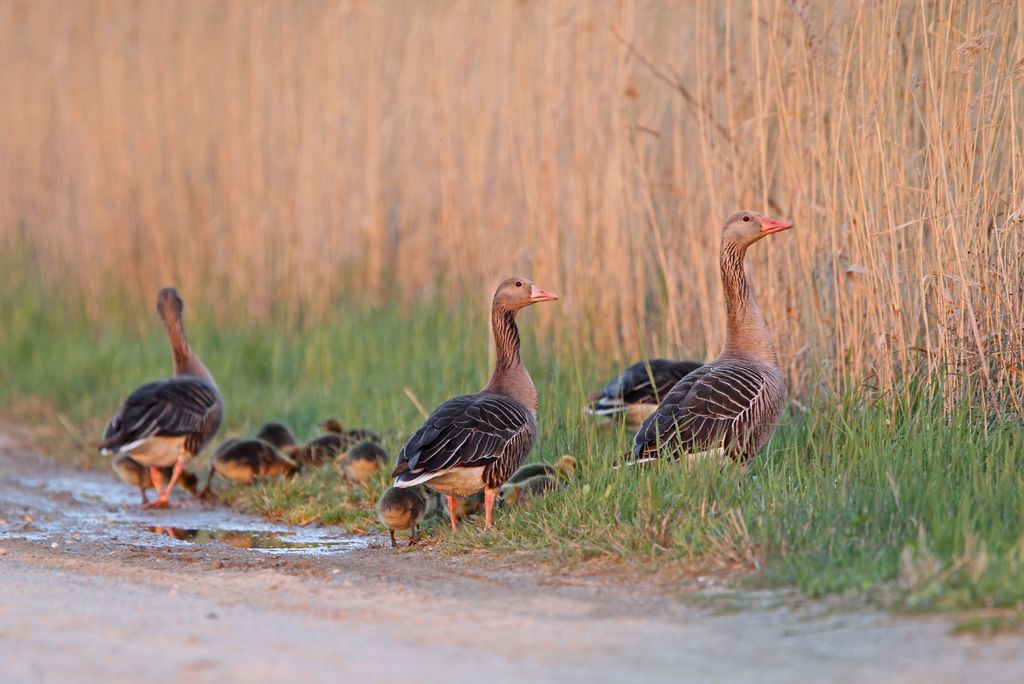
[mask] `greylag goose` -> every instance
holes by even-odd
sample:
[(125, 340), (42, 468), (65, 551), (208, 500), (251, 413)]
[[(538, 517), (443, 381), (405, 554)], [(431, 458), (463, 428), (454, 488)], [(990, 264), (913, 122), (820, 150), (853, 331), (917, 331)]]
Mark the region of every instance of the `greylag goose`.
[[(137, 462), (151, 469), (151, 477), (158, 494), (155, 500), (143, 505), (148, 508), (170, 507), (170, 493), (181, 476), (185, 463), (199, 453), (218, 430), (224, 413), (223, 399), (212, 376), (191, 348), (186, 338), (182, 321), (183, 303), (175, 288), (167, 287), (158, 292), (157, 310), (165, 325), (171, 346), (175, 371), (173, 377), (141, 386), (126, 399), (107, 425), (100, 446), (101, 454), (128, 454)], [(173, 470), (168, 485), (162, 489), (163, 479), (159, 469), (172, 466)]]
[(729, 217), (722, 231), (720, 264), (727, 314), (726, 340), (721, 353), (714, 361), (688, 374), (671, 389), (653, 414), (646, 419), (635, 436), (631, 454), (627, 458), (635, 463), (651, 461), (662, 455), (693, 458), (705, 455), (723, 456), (745, 463), (754, 457), (772, 435), (784, 406), (786, 391), (775, 348), (764, 319), (755, 301), (744, 270), (746, 249), (763, 237), (792, 228), (792, 223), (769, 218), (752, 211), (741, 211)]
[(294, 474), (299, 468), (298, 464), (290, 458), (280, 453), (271, 445), (260, 439), (230, 439), (218, 446), (211, 461), (210, 477), (207, 484), (208, 489), (214, 473), (230, 481), (249, 484), (260, 478)]
[(533, 463), (524, 465), (519, 468), (506, 480), (506, 484), (515, 484), (537, 476), (544, 475), (569, 479), (575, 475), (577, 468), (577, 461), (572, 455), (562, 455), (554, 465), (546, 463)]
[(696, 361), (677, 361), (662, 359), (653, 359), (633, 364), (605, 384), (602, 390), (587, 397), (588, 403), (584, 410), (590, 415), (612, 417), (622, 417), (628, 427), (635, 429), (655, 410), (660, 402), (679, 380), (703, 365)]
[(409, 545), (415, 544), (418, 539), (418, 526), (426, 519), (433, 517), (439, 509), (439, 494), (421, 485), (407, 488), (390, 487), (381, 497), (377, 505), (378, 518), (388, 528), (392, 547), (397, 547), (395, 536), (396, 531), (411, 529)]
[(499, 491), (498, 498), (499, 505), (510, 506), (520, 504), (531, 498), (558, 490), (564, 485), (557, 477), (547, 474), (540, 474), (515, 482), (505, 482)]
[(381, 472), (382, 468), (388, 461), (388, 453), (379, 445), (370, 441), (363, 441), (351, 448), (342, 461), (342, 469), (347, 480), (352, 483), (362, 485), (367, 483)]
[[(154, 486), (149, 468), (139, 463), (126, 454), (123, 454), (112, 461), (112, 468), (122, 481), (139, 489), (143, 505), (149, 502), (146, 491)], [(183, 472), (179, 480), (182, 488), (194, 495), (196, 494), (198, 479), (194, 473)], [(161, 468), (161, 475), (169, 480), (173, 473), (173, 468)]]
[(521, 463), (532, 447), (536, 433), (537, 391), (520, 355), (520, 339), (516, 321), (517, 311), (536, 303), (556, 300), (557, 296), (538, 287), (525, 278), (508, 278), (498, 286), (492, 302), (491, 322), (496, 346), (496, 365), (489, 382), (480, 392), (450, 399), (436, 408), (423, 425), (404, 445), (392, 474), (396, 487), (402, 488), (424, 483), (449, 497), (449, 507), (452, 529), (457, 529), (453, 497), (469, 495), (484, 489), (485, 527), (491, 529), (494, 498), (499, 488)]
[(255, 435), (256, 439), (263, 440), (277, 449), (281, 450), (295, 445), (295, 440), (291, 431), (283, 424), (276, 422), (268, 422), (263, 425)]

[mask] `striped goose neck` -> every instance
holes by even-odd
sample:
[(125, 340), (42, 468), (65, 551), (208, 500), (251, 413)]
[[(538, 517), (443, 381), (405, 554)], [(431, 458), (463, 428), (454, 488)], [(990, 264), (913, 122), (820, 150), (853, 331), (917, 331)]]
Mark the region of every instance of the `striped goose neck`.
[(214, 378), (198, 357), (192, 350), (185, 334), (180, 312), (169, 311), (162, 316), (167, 330), (173, 357), (175, 375), (188, 375), (200, 378), (216, 386)]
[(746, 246), (731, 242), (723, 241), (720, 256), (720, 263), (727, 318), (726, 339), (722, 355), (749, 358), (778, 366), (778, 359), (776, 350), (766, 323), (755, 300), (745, 272), (745, 265)]
[(483, 391), (504, 394), (520, 401), (536, 414), (538, 406), (538, 400), (534, 383), (521, 359), (520, 350), (520, 337), (515, 318), (517, 311), (496, 305), (492, 309), (492, 327), (496, 351), (496, 361), (494, 371)]

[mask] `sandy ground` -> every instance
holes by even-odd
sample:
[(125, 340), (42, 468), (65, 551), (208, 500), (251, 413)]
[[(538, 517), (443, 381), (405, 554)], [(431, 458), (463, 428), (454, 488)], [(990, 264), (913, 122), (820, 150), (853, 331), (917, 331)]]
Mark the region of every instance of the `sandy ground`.
[[(842, 611), (826, 604), (782, 600), (778, 594), (741, 594), (730, 599), (744, 610), (707, 609), (638, 581), (608, 576), (559, 576), (486, 557), (446, 558), (428, 547), (400, 553), (382, 546), (379, 538), (349, 537), (337, 529), (291, 530), (210, 506), (148, 512), (139, 511), (136, 493), (105, 472), (80, 471), (48, 461), (0, 438), (0, 681), (321, 681), (416, 682), (512, 681), (835, 682), (1024, 682), (1024, 639), (1014, 636), (985, 639), (949, 636), (950, 623), (944, 618), (898, 618), (871, 611)], [(149, 531), (154, 527), (235, 530), (223, 538), (244, 546), (251, 535), (274, 533), (310, 548), (242, 549), (223, 542), (190, 543)]]

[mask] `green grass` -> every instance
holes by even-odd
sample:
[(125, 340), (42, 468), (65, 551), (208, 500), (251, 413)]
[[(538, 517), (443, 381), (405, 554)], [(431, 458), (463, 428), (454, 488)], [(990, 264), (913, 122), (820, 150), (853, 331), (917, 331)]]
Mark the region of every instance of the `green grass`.
[[(1024, 601), (1024, 430), (1016, 419), (989, 417), (968, 409), (944, 410), (939, 389), (920, 389), (895, 408), (854, 396), (839, 404), (820, 403), (803, 412), (790, 408), (768, 449), (747, 473), (712, 463), (613, 470), (612, 461), (629, 446), (629, 434), (583, 417), (579, 407), (584, 391), (598, 385), (610, 368), (571, 362), (577, 355), (526, 344), (525, 355), (541, 395), (540, 434), (532, 459), (553, 461), (564, 452), (578, 457), (581, 471), (566, 490), (498, 514), (496, 532), (483, 533), (481, 521), (472, 520), (453, 535), (440, 520), (428, 530), (445, 552), (458, 553), (484, 549), (562, 563), (613, 558), (644, 568), (691, 564), (695, 568), (750, 568), (747, 581), (767, 586), (796, 586), (812, 596), (856, 590), (882, 603), (913, 609), (1001, 608), (1012, 611), (1002, 621), (1017, 624)], [(283, 420), (305, 438), (326, 415), (386, 433), (392, 456), (422, 419), (403, 391), (408, 386), (429, 409), (449, 396), (478, 389), (489, 375), (484, 312), (454, 312), (441, 308), (364, 310), (340, 307), (334, 324), (301, 330), (282, 327), (220, 329), (192, 311), (185, 312), (193, 345), (217, 376), (229, 409), (221, 436), (249, 432), (266, 419)], [(0, 306), (13, 313), (0, 332), (0, 406), (24, 405), (26, 397), (40, 397), (60, 411), (82, 442), (96, 441), (105, 419), (135, 385), (168, 373), (169, 356), (155, 316), (96, 331), (48, 307), (39, 290), (19, 285), (16, 296), (2, 295)], [(228, 489), (224, 495), (232, 504), (291, 522), (339, 523), (358, 530), (377, 529), (371, 506), (386, 484), (384, 477), (365, 488), (347, 486), (334, 465), (285, 481)], [(84, 459), (88, 450), (67, 448), (64, 457)], [(531, 313), (521, 321), (528, 331)]]

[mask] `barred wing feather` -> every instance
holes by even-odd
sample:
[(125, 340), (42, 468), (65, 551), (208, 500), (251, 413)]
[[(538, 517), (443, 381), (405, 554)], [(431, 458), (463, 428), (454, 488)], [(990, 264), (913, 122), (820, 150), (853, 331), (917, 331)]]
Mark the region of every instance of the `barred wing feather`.
[(179, 376), (143, 385), (128, 397), (108, 424), (103, 435), (102, 448), (115, 451), (124, 446), (153, 436), (180, 436), (193, 437), (191, 446), (194, 454), (208, 435), (212, 435), (219, 425), (223, 410), (217, 390), (210, 383), (194, 377)]
[(734, 457), (744, 460), (751, 458), (771, 433), (778, 418), (784, 396), (782, 379), (777, 370), (753, 364), (733, 363), (718, 363), (705, 366), (684, 377), (669, 393), (658, 409), (643, 424), (635, 437), (632, 456), (634, 460), (648, 459), (657, 456), (658, 452), (680, 453), (696, 453), (723, 447)]
[(457, 397), (443, 403), (432, 413), (424, 424), (409, 440), (400, 453), (394, 475), (399, 476), (405, 473), (418, 474), (441, 471), (455, 467), (487, 466), (509, 454), (511, 447), (525, 448), (522, 453), (528, 452), (536, 426), (534, 416), (522, 403), (510, 397), (498, 394), (482, 393)]

